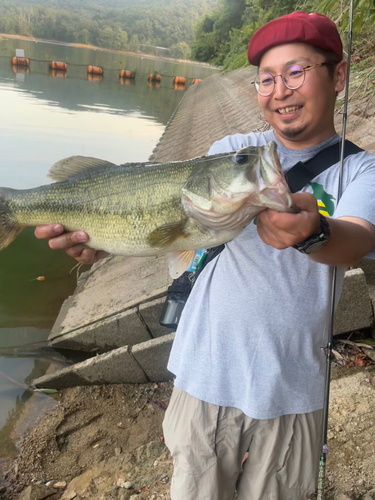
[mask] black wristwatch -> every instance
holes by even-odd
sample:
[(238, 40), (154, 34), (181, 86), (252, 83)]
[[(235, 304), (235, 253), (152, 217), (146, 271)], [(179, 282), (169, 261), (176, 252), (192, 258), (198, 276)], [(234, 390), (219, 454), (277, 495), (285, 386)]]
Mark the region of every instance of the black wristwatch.
[(329, 224), (326, 217), (319, 213), (320, 217), (321, 226), (319, 234), (313, 235), (308, 238), (300, 243), (292, 246), (302, 253), (306, 254), (310, 254), (318, 251), (322, 249), (328, 242), (330, 234)]

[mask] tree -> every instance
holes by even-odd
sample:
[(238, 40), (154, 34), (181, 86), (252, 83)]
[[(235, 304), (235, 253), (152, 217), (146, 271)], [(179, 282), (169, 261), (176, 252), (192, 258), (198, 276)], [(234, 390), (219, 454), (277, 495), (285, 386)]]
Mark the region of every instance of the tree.
[(128, 49), (133, 52), (138, 52), (140, 48), (140, 44), (139, 39), (137, 34), (133, 34), (131, 38), (128, 47)]
[(173, 47), (179, 54), (188, 55), (187, 46), (179, 46), (180, 43), (191, 44), (194, 39), (194, 26), (203, 15), (207, 14), (223, 0), (58, 0), (0, 0), (0, 24), (2, 32), (35, 36), (39, 38), (52, 39), (70, 42), (89, 43), (108, 48), (123, 49), (128, 45), (133, 50), (139, 50), (139, 44), (158, 45), (168, 48)]
[(191, 54), (191, 50), (189, 46), (186, 42), (180, 42), (176, 44), (175, 44), (170, 47), (170, 53), (171, 57), (182, 59), (187, 59), (189, 58)]
[(115, 42), (115, 34), (112, 28), (108, 26), (100, 30), (97, 39), (97, 43), (99, 47), (103, 47), (112, 48)]

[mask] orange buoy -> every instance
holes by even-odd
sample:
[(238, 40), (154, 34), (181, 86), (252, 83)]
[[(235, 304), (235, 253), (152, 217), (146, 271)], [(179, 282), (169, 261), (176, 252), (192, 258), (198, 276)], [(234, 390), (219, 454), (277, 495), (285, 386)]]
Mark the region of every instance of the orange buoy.
[(157, 73), (150, 73), (148, 76), (148, 80), (154, 82), (160, 82), (161, 80), (161, 75)]
[(14, 73), (28, 73), (30, 72), (30, 68), (27, 66), (21, 66), (13, 65), (12, 68)]
[(125, 70), (120, 70), (119, 77), (122, 78), (128, 78), (132, 79), (135, 78), (135, 71)]
[(176, 84), (185, 84), (186, 82), (186, 78), (184, 77), (180, 77), (176, 76), (173, 81)]
[(67, 71), (67, 63), (63, 62), (52, 61), (50, 64), (50, 68), (53, 70)]
[(161, 86), (161, 83), (157, 81), (149, 81), (148, 84), (149, 87), (158, 88), (162, 87)]
[(95, 66), (89, 65), (87, 69), (88, 73), (91, 74), (99, 75), (103, 75), (103, 69), (101, 67), (97, 67)]
[(194, 79), (193, 78), (192, 84), (194, 84), (198, 83), (202, 81), (202, 79), (196, 79), (198, 78)]
[(30, 62), (29, 63), (29, 59), (25, 58), (17, 57), (13, 57), (12, 60), (12, 65), (29, 66)]
[(67, 76), (67, 72), (65, 71), (57, 70), (53, 69), (51, 72), (51, 76), (53, 77), (62, 78), (66, 78)]
[(88, 73), (87, 77), (88, 81), (93, 81), (98, 82), (102, 81), (103, 77), (102, 75), (98, 74), (94, 74)]
[(174, 84), (174, 89), (177, 90), (185, 90), (185, 84), (177, 83)]

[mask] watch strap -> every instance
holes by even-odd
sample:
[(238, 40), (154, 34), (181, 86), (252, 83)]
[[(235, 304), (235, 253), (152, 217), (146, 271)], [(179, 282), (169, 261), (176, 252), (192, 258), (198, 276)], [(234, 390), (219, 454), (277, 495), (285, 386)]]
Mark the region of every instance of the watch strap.
[[(318, 247), (317, 243), (322, 243), (321, 249), (327, 242), (330, 236), (330, 230), (328, 221), (325, 216), (319, 213), (320, 219), (320, 233), (313, 235), (301, 242), (292, 247), (296, 249), (302, 253), (308, 253), (309, 248), (315, 245)], [(319, 247), (316, 250), (320, 249)]]

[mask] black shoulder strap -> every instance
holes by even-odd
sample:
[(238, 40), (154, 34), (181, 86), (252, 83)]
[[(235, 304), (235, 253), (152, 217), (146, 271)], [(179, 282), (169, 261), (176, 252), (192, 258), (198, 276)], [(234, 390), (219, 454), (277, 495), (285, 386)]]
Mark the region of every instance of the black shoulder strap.
[[(285, 173), (285, 177), (291, 191), (294, 193), (301, 189), (315, 177), (333, 165), (340, 161), (340, 150), (341, 142), (338, 142), (325, 148), (311, 159), (304, 163), (303, 162), (299, 162), (292, 167), (289, 171)], [(350, 155), (359, 153), (363, 150), (351, 142), (347, 140), (345, 141), (344, 158)]]

